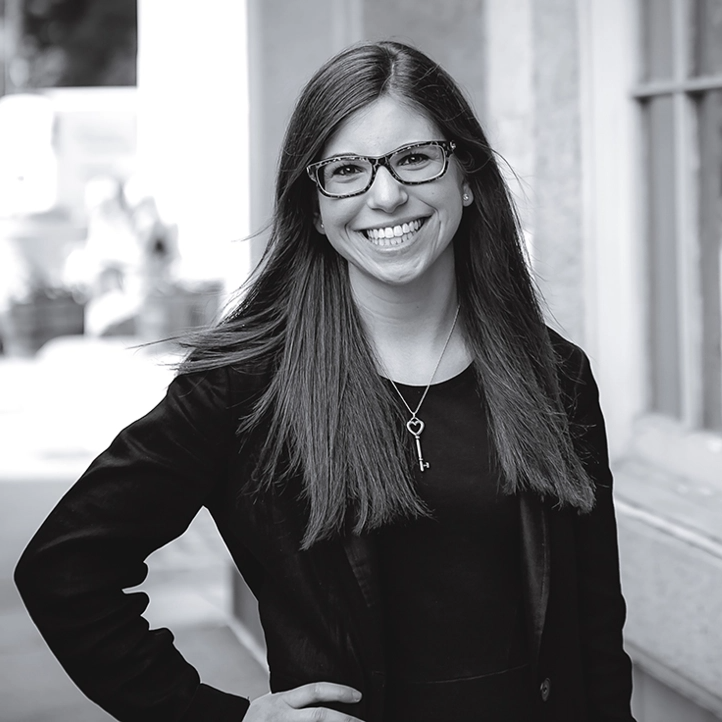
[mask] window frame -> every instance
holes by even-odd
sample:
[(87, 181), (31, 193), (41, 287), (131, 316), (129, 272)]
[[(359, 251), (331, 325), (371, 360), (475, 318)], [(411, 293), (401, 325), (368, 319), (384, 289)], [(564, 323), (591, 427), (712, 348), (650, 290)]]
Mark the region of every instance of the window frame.
[[(670, 97), (673, 105), (675, 168), (674, 182), (677, 256), (677, 281), (679, 292), (680, 350), (680, 419), (682, 427), (692, 429), (704, 427), (703, 397), (704, 393), (703, 292), (699, 271), (701, 254), (700, 248), (701, 232), (698, 210), (700, 206), (700, 189), (698, 177), (701, 166), (698, 141), (699, 129), (695, 100), (692, 94), (710, 91), (722, 91), (722, 74), (693, 76), (694, 70), (692, 32), (695, 21), (693, 0), (669, 0), (672, 18), (671, 24), (673, 57), (671, 78), (664, 80), (640, 80), (642, 63), (639, 56), (636, 65), (636, 81), (631, 88), (630, 97), (637, 102), (641, 117), (644, 102), (657, 98)], [(641, 10), (637, 9), (637, 37), (640, 37)], [(636, 1), (635, 5), (639, 8), (642, 2)], [(684, 239), (696, 239), (690, 243)]]
[[(593, 361), (597, 360), (601, 389), (615, 389), (612, 403), (604, 403), (613, 460), (632, 455), (658, 467), (661, 463), (677, 475), (697, 477), (722, 488), (722, 433), (700, 429), (702, 384), (701, 373), (701, 291), (695, 269), (699, 244), (678, 243), (682, 320), (682, 419), (675, 420), (650, 411), (648, 355), (645, 346), (648, 320), (644, 238), (646, 202), (643, 153), (644, 133), (640, 99), (659, 91), (677, 91), (677, 140), (685, 142), (687, 150), (696, 148), (693, 100), (686, 94), (687, 90), (718, 89), (722, 76), (707, 77), (698, 81), (639, 82), (640, 57), (636, 51), (640, 19), (632, 4), (619, 0), (582, 0), (582, 116), (585, 222), (585, 259), (588, 348)], [(680, 237), (698, 237), (697, 194), (693, 175), (699, 158), (687, 154), (678, 142), (678, 165), (686, 169), (676, 186), (676, 197), (681, 210), (677, 220)], [(609, 55), (607, 41), (613, 35), (619, 52)], [(696, 457), (675, 454), (674, 446), (681, 450), (695, 448)], [(679, 12), (685, 0), (671, 0)], [(675, 72), (683, 72), (679, 56)]]
[[(683, 419), (675, 420), (649, 411), (647, 332), (646, 208), (643, 117), (638, 97), (671, 88), (660, 82), (640, 83), (639, 22), (637, 3), (626, 0), (578, 0), (584, 221), (585, 344), (598, 380), (609, 437), (619, 529), (623, 584), (628, 603), (627, 646), (635, 662), (678, 692), (722, 715), (722, 654), (718, 615), (722, 596), (722, 434), (699, 429), (701, 378), (687, 372), (695, 367), (697, 349), (687, 349), (682, 357), (684, 393)], [(682, 333), (685, 340), (701, 333), (694, 320), (697, 300), (692, 244), (680, 244), (684, 257), (678, 267), (686, 298)], [(689, 214), (678, 219), (682, 232), (694, 232), (696, 200), (690, 177), (676, 190)], [(684, 90), (705, 90), (710, 80), (685, 81)], [(676, 131), (682, 136), (695, 131), (689, 121)], [(690, 579), (699, 580), (699, 597), (695, 595)], [(677, 109), (689, 119), (691, 107)]]

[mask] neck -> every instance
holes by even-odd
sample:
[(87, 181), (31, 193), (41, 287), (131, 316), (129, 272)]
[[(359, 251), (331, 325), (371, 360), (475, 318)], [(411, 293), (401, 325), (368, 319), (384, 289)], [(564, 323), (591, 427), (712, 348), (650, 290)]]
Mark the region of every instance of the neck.
[[(376, 355), (379, 373), (401, 383), (413, 385), (426, 385), (429, 381), (452, 327), (458, 306), (457, 289), (453, 271), (444, 278), (437, 278), (432, 282), (417, 282), (400, 286), (359, 282), (358, 275), (350, 270), (351, 285), (355, 300), (371, 345)], [(464, 369), (470, 361), (464, 340), (462, 321), (459, 319), (433, 380), (439, 382), (452, 377)]]

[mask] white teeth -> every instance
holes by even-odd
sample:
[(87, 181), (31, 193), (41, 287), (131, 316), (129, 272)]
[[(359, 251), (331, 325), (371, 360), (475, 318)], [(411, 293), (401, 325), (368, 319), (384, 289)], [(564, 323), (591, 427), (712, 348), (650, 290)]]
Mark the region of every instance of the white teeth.
[(380, 228), (376, 228), (365, 231), (365, 235), (376, 245), (383, 246), (388, 246), (399, 245), (410, 240), (423, 224), (424, 220), (418, 219), (408, 223)]

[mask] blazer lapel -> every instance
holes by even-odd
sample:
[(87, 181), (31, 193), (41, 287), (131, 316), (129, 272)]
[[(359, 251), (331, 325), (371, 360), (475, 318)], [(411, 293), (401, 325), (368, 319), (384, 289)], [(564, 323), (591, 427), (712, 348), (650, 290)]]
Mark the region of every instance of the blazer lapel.
[(360, 589), (366, 605), (370, 609), (376, 609), (380, 604), (380, 592), (374, 545), (369, 538), (352, 535), (345, 538), (343, 543), (345, 553)]
[(542, 501), (530, 493), (520, 494), (521, 544), (523, 582), (525, 588), (526, 614), (530, 645), (531, 659), (533, 667), (537, 665), (548, 603), (549, 595), (550, 573), (548, 512)]
[(384, 663), (382, 632), (382, 611), (379, 573), (374, 542), (367, 537), (351, 535), (344, 538), (343, 543), (344, 551), (353, 575), (352, 584), (352, 595), (357, 603), (357, 608), (362, 620), (361, 631), (357, 642), (363, 649), (372, 669), (379, 670), (383, 669)]

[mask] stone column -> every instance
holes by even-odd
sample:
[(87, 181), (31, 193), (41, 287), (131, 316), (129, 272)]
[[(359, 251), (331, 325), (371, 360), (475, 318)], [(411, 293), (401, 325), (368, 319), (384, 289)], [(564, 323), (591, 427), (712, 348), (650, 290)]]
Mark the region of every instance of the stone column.
[(584, 343), (586, 335), (585, 284), (585, 247), (583, 213), (582, 177), (580, 57), (577, 0), (486, 0), (487, 36), (487, 95), (488, 123), (492, 144), (509, 163), (508, 179), (516, 196), (532, 264), (539, 287), (546, 302), (548, 322), (574, 341)]
[(250, 160), (251, 176), (251, 232), (260, 233), (254, 240), (252, 255), (254, 264), (260, 259), (267, 237), (263, 231), (270, 219), (273, 210), (274, 182), (278, 156), (285, 128), (300, 90), (322, 63), (344, 47), (360, 39), (360, 0), (248, 0), (250, 116), (251, 134)]
[(429, 55), (447, 70), (463, 88), (476, 111), (483, 118), (485, 114), (485, 39), (484, 0), (392, 0), (363, 0), (363, 37), (368, 40), (391, 39), (409, 43)]
[(534, 69), (535, 159), (534, 178), (535, 194), (534, 253), (538, 282), (549, 309), (549, 321), (567, 337), (582, 345), (585, 341), (585, 288), (583, 201), (579, 32), (577, 0), (538, 0), (531, 3), (534, 46)]

